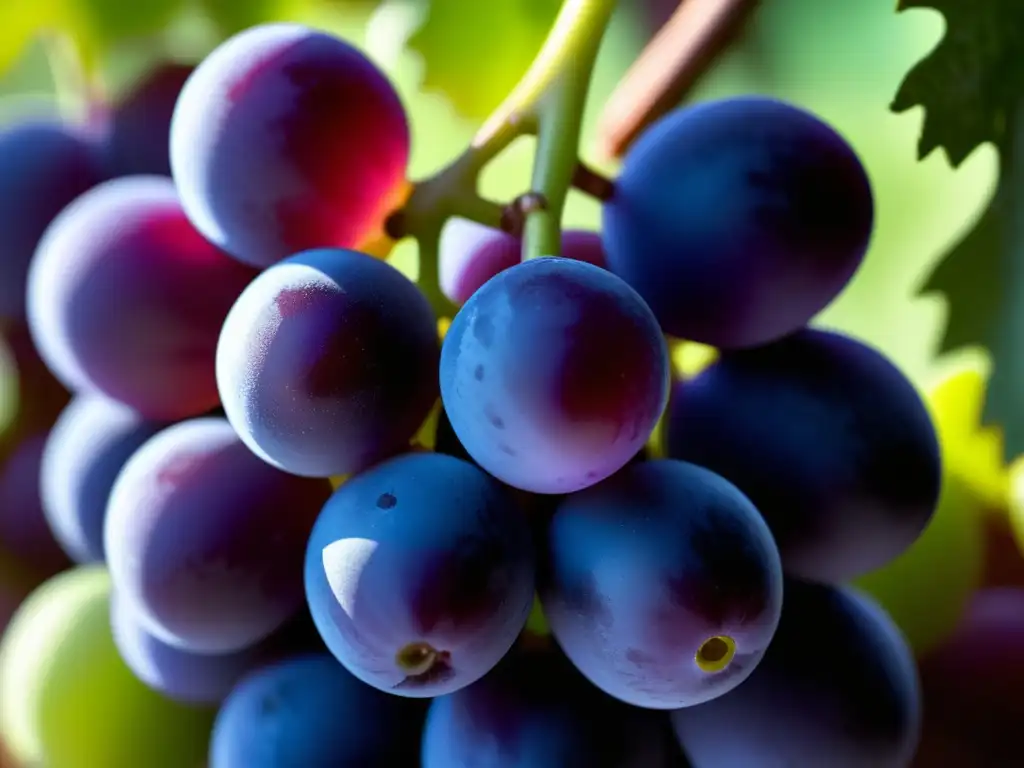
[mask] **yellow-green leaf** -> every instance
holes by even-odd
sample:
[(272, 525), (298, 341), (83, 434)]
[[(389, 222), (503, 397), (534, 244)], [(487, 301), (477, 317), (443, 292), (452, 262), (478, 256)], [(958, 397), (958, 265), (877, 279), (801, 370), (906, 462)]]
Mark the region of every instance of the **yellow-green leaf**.
[(423, 24), (409, 40), (409, 46), (424, 58), (424, 89), (442, 92), (463, 117), (485, 118), (516, 84), (532, 61), (543, 43), (560, 7), (560, 0), (429, 0)]

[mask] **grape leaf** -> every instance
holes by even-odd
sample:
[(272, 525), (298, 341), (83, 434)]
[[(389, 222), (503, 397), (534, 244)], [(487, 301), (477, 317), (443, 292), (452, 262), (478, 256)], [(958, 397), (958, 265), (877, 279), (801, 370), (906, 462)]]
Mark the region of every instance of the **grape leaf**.
[(424, 58), (423, 89), (442, 92), (462, 116), (470, 118), (485, 118), (517, 83), (541, 47), (561, 5), (560, 0), (429, 0), (423, 24), (410, 38), (408, 46)]
[(908, 73), (891, 106), (896, 113), (921, 105), (926, 113), (917, 153), (922, 158), (941, 146), (955, 168), (978, 146), (991, 141), (1000, 154), (999, 184), (988, 208), (962, 239), (955, 243), (928, 278), (921, 293), (942, 293), (949, 303), (949, 316), (940, 351), (980, 345), (990, 352), (993, 368), (983, 415), (984, 422), (998, 424), (1003, 431), (1005, 455), (1009, 458), (1024, 453), (1024, 399), (1019, 395), (1024, 385), (1024, 170), (1020, 157), (1024, 152), (1024, 78), (1024, 5), (1018, 0), (900, 0), (899, 9), (928, 8), (942, 12), (947, 22), (946, 34), (934, 50)]

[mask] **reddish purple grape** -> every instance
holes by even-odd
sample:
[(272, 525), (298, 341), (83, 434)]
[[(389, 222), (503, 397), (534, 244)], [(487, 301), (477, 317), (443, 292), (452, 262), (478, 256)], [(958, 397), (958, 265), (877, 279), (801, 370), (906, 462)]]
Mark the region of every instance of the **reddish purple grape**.
[(171, 175), (169, 151), (171, 121), (176, 103), (182, 88), (194, 68), (190, 65), (175, 63), (162, 63), (132, 85), (113, 107), (105, 143), (108, 167), (114, 176), (143, 175)]
[[(440, 243), (440, 261), (439, 266), (441, 287), (447, 297), (457, 304), (463, 304), (486, 282), (500, 272), (521, 262), (522, 241), (500, 230), (484, 226), (465, 219), (455, 218), (449, 221), (442, 232)], [(603, 267), (605, 260), (600, 235), (594, 231), (568, 230), (562, 233), (562, 252), (559, 256), (589, 263)]]
[(111, 491), (104, 534), (107, 562), (116, 590), (135, 610), (147, 629), (168, 644), (199, 653), (226, 653), (252, 645), (282, 626), (303, 604), (302, 562), (313, 522), (332, 491), (329, 481), (290, 476), (262, 461), (247, 449), (226, 420), (202, 417), (169, 427), (146, 442), (128, 461)]
[(1024, 590), (1018, 586), (980, 590), (970, 604), (959, 627), (945, 643), (919, 660), (924, 706), (924, 720), (922, 742), (915, 768), (1001, 768), (1019, 763), (1021, 753), (1020, 725), (1024, 717), (1024, 699), (1020, 696), (1024, 686)]
[(173, 182), (167, 177), (141, 176), (114, 180), (91, 190), (62, 212), (45, 234), (28, 277), (30, 328), (43, 358), (60, 379), (73, 389), (96, 391), (128, 405), (149, 419), (173, 420), (205, 413), (218, 404), (214, 357), (219, 333), (231, 305), (256, 273), (216, 249), (197, 232), (184, 215)]
[(781, 766), (801, 768), (907, 768), (919, 739), (921, 716), (920, 689), (912, 653), (894, 623), (872, 599), (845, 588), (787, 579), (781, 620), (774, 637), (759, 665), (742, 685), (712, 701), (674, 712), (673, 720), (679, 739), (695, 768), (720, 768), (724, 766)]
[(667, 414), (667, 448), (669, 456), (704, 466), (730, 480), (750, 498), (766, 520), (778, 544), (787, 573), (816, 581), (839, 582), (860, 576), (891, 561), (915, 541), (931, 519), (938, 502), (941, 478), (939, 444), (928, 411), (914, 386), (884, 355), (866, 344), (838, 333), (810, 328), (763, 347), (728, 352), (694, 378), (676, 384)]
[(265, 270), (241, 295), (224, 323), (217, 352), (217, 380), (225, 413), (249, 448), (270, 463), (294, 474), (319, 477), (351, 474), (405, 450), (437, 399), (437, 324), (429, 303), (413, 283), (388, 263), (358, 252), (338, 249), (320, 249), (296, 255)]
[(678, 764), (678, 747), (672, 743), (666, 714), (627, 706), (593, 688), (558, 651), (545, 649), (534, 653), (514, 649), (493, 671), (474, 684), (432, 702), (423, 736), (422, 768), (477, 768), (484, 766), (499, 768), (669, 768)]
[(124, 662), (141, 681), (154, 690), (171, 699), (190, 704), (220, 704), (244, 676), (285, 656), (303, 646), (294, 642), (298, 638), (289, 625), (260, 642), (237, 651), (222, 653), (195, 653), (167, 643), (149, 631), (142, 620), (127, 602), (114, 593), (111, 602), (111, 622), (114, 642)]
[(124, 464), (143, 443), (167, 425), (147, 420), (126, 406), (103, 397), (79, 395), (65, 409), (50, 432), (43, 452), (40, 481), (43, 510), (54, 535), (66, 553), (78, 563), (104, 562), (103, 529), (111, 489)]
[(594, 484), (622, 468), (646, 444), (666, 404), (669, 384), (669, 360), (665, 341), (651, 311), (635, 291), (611, 273), (587, 263), (563, 258), (543, 258), (524, 262), (500, 273), (474, 294), (455, 317), (442, 345), (440, 376), (442, 400), (451, 425), (466, 450), (481, 467), (509, 486), (536, 493), (568, 493)]
[(33, 119), (19, 121), (0, 129), (0, 258), (0, 319), (24, 321), (26, 297), (25, 287), (30, 263), (44, 232), (58, 213), (80, 195), (105, 178), (99, 151), (78, 129), (51, 120)]
[(415, 452), (390, 459), (344, 482), (325, 506), (309, 539), (305, 568), (306, 594), (312, 616), (327, 646), (352, 674), (374, 687), (403, 697), (426, 698), (447, 694), (473, 683), (491, 670), (508, 651), (525, 625), (534, 597), (534, 553), (527, 518), (501, 485), (472, 464), (440, 453)]
[(244, 263), (265, 267), (295, 253), (316, 248), (354, 248), (380, 229), (404, 186), (410, 139), (404, 108), (388, 79), (357, 48), (331, 35), (296, 24), (279, 23), (253, 27), (225, 41), (201, 63), (182, 91), (172, 122), (170, 151), (172, 170), (189, 217), (206, 237)]
[(774, 635), (784, 599), (780, 557), (767, 526), (750, 500), (725, 479), (696, 465), (670, 460), (636, 462), (603, 482), (569, 496), (560, 503), (546, 533), (537, 588), (545, 616), (559, 645), (582, 673), (604, 692), (635, 706), (665, 710), (696, 705), (740, 688), (759, 664)]
[(50, 576), (70, 566), (71, 562), (55, 538), (44, 513), (40, 493), (40, 481), (42, 458), (47, 438), (47, 434), (37, 434), (22, 441), (6, 458), (0, 468), (0, 551), (8, 551), (33, 571), (44, 576)]
[(818, 117), (785, 102), (759, 96), (744, 96), (684, 106), (657, 120), (628, 151), (612, 195), (603, 205), (603, 232), (608, 268), (636, 289), (650, 305), (666, 334), (719, 347), (740, 348), (772, 342), (803, 327), (841, 292), (859, 267), (869, 244), (875, 214), (871, 186), (862, 162), (846, 140)]

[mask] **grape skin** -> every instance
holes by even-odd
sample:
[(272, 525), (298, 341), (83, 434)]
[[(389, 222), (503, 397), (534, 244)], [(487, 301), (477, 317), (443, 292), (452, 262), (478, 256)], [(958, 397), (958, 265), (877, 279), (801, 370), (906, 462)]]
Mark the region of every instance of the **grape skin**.
[(851, 590), (789, 579), (785, 582), (785, 605), (777, 632), (760, 664), (742, 685), (712, 702), (677, 711), (672, 715), (677, 734), (694, 768), (739, 768), (752, 765), (767, 768), (906, 768), (918, 743), (921, 715), (920, 692), (913, 656), (893, 622), (872, 600)]
[(873, 198), (866, 172), (851, 147), (831, 127), (802, 109), (766, 97), (748, 96), (698, 104), (671, 112), (647, 129), (627, 153), (611, 199), (603, 205), (603, 232), (608, 268), (634, 287), (652, 308), (666, 334), (719, 347), (734, 348), (767, 343), (799, 329), (840, 293), (857, 269), (867, 249), (873, 224)]
[[(601, 690), (629, 704), (654, 709), (675, 709), (708, 701), (742, 684), (756, 667), (774, 633), (779, 617), (783, 592), (780, 557), (767, 527), (750, 501), (730, 483), (706, 469), (671, 459), (635, 463), (602, 483), (567, 497), (556, 510), (546, 534), (538, 589), (545, 616), (562, 649), (584, 675)], [(723, 669), (707, 673), (698, 666), (696, 655), (706, 641), (715, 636), (727, 636), (735, 642), (735, 656)]]
[(727, 353), (698, 376), (676, 386), (668, 411), (667, 444), (669, 456), (704, 466), (730, 480), (750, 497), (771, 527), (789, 574), (835, 583), (857, 577), (892, 561), (918, 538), (937, 508), (941, 481), (939, 445), (928, 411), (911, 383), (880, 352), (847, 336), (823, 330), (805, 330), (763, 348)]
[(24, 321), (26, 308), (25, 287), (30, 263), (41, 238), (51, 222), (63, 208), (105, 178), (99, 151), (81, 131), (55, 121), (37, 119), (20, 121), (0, 130), (0, 231), (3, 235), (0, 251), (0, 319)]
[(632, 708), (594, 689), (557, 650), (526, 652), (513, 650), (495, 669), (479, 681), (452, 694), (435, 699), (429, 709), (423, 737), (421, 768), (668, 768), (677, 751), (662, 735), (664, 714)]
[[(448, 221), (442, 231), (439, 247), (440, 286), (445, 295), (456, 304), (464, 304), (481, 286), (498, 273), (521, 262), (522, 245), (521, 240), (505, 232), (464, 219), (454, 218)], [(601, 239), (599, 233), (580, 230), (567, 230), (562, 233), (562, 256), (604, 267), (605, 261)]]
[(302, 605), (302, 562), (305, 545), (317, 514), (330, 495), (330, 481), (301, 478), (280, 472), (251, 453), (224, 419), (204, 418), (183, 422), (165, 429), (146, 442), (126, 463), (111, 492), (104, 532), (107, 563), (117, 591), (138, 614), (148, 630), (166, 643), (199, 653), (227, 653), (252, 645), (282, 626)]
[(46, 432), (26, 437), (6, 458), (0, 468), (0, 552), (8, 551), (29, 569), (45, 578), (66, 569), (71, 563), (52, 533), (43, 510), (40, 491), (40, 473), (43, 453), (47, 438)]
[(504, 271), (484, 285), (457, 314), (442, 344), (440, 375), (442, 401), (456, 435), (479, 466), (503, 482), (528, 492), (557, 494), (574, 491), (596, 483), (623, 467), (645, 444), (667, 403), (669, 364), (666, 343), (651, 312), (633, 290), (609, 272), (589, 264), (562, 258), (545, 258), (527, 261)]
[(215, 350), (220, 329), (233, 302), (256, 273), (234, 261), (205, 241), (186, 220), (172, 181), (164, 176), (136, 176), (108, 181), (81, 196), (57, 217), (45, 234), (31, 266), (28, 287), (30, 329), (43, 360), (70, 389), (95, 392), (125, 403), (150, 419), (169, 421), (201, 414), (218, 405), (215, 371)]
[(273, 659), (273, 639), (233, 652), (218, 654), (203, 654), (193, 653), (163, 642), (147, 629), (128, 603), (115, 593), (111, 600), (111, 625), (114, 642), (123, 661), (138, 679), (163, 696), (182, 703), (198, 705), (215, 705), (221, 703), (246, 674)]
[[(336, 491), (316, 522), (306, 555), (306, 591), (312, 616), (328, 648), (356, 677), (387, 692), (415, 698), (440, 696), (471, 684), (491, 670), (508, 651), (525, 624), (533, 602), (535, 563), (531, 535), (525, 516), (498, 483), (471, 464), (443, 454), (411, 453), (388, 460), (346, 482)], [(437, 653), (435, 661), (420, 672), (400, 663), (399, 654), (413, 644), (425, 644)]]
[(118, 474), (132, 454), (147, 440), (167, 425), (145, 419), (126, 406), (99, 395), (78, 395), (64, 410), (49, 434), (43, 451), (40, 475), (40, 490), (44, 514), (52, 532), (66, 553), (78, 563), (104, 562), (103, 527), (110, 493)]
[(169, 148), (171, 121), (177, 100), (184, 85), (194, 68), (189, 65), (170, 62), (161, 64), (132, 85), (112, 109), (104, 142), (107, 166), (113, 176), (146, 175), (171, 176)]
[(423, 422), (438, 397), (437, 365), (439, 352), (434, 315), (427, 300), (407, 278), (387, 263), (354, 251), (323, 249), (299, 254), (264, 271), (241, 295), (223, 325), (215, 363), (220, 395), (227, 416), (249, 448), (270, 463), (294, 474), (321, 477), (354, 473), (402, 450)]
[(378, 766), (393, 768), (415, 768), (423, 708), (419, 702), (386, 695), (358, 681), (326, 653), (294, 656), (251, 674), (232, 692), (219, 711), (211, 739), (209, 768), (368, 768)]
[(392, 197), (404, 186), (410, 139), (404, 108), (388, 79), (356, 48), (330, 35), (294, 23), (255, 25), (224, 42), (200, 64), (183, 89), (172, 120), (170, 147), (171, 167), (189, 218), (209, 240), (248, 265), (266, 267), (302, 250), (327, 247), (354, 248), (382, 226), (393, 205)]
[(960, 766), (991, 768), (1016, 765), (1021, 757), (1021, 723), (1024, 712), (1020, 692), (1024, 683), (1024, 589), (1017, 587), (1000, 587), (979, 590), (965, 612), (957, 629), (944, 644), (920, 658), (919, 664), (924, 704), (922, 743), (914, 767), (919, 768), (940, 768)]

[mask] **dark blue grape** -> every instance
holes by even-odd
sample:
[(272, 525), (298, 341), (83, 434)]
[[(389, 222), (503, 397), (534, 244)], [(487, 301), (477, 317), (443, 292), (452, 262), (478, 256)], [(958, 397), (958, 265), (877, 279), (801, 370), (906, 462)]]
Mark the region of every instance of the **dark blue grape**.
[(282, 626), (302, 606), (302, 565), (304, 549), (315, 518), (330, 495), (330, 481), (296, 477), (271, 467), (248, 450), (225, 419), (204, 418), (187, 421), (165, 429), (146, 442), (126, 463), (111, 492), (104, 533), (107, 564), (116, 590), (134, 609), (148, 630), (166, 643), (196, 652), (226, 653), (254, 644)]
[[(440, 238), (439, 270), (441, 287), (447, 297), (457, 304), (463, 304), (486, 282), (500, 272), (521, 262), (522, 240), (501, 230), (485, 226), (460, 218), (452, 218), (446, 225)], [(598, 233), (580, 230), (568, 230), (562, 233), (562, 252), (558, 255), (603, 267), (605, 262), (601, 238)]]
[(0, 552), (9, 552), (28, 569), (41, 577), (49, 577), (69, 567), (71, 563), (53, 535), (44, 513), (40, 496), (40, 473), (43, 453), (47, 438), (46, 432), (24, 438), (5, 459), (0, 467)]
[(103, 397), (92, 395), (79, 395), (65, 409), (49, 434), (43, 454), (40, 481), (43, 510), (54, 536), (68, 555), (78, 563), (103, 562), (103, 530), (109, 496), (115, 480), (125, 463), (138, 447), (166, 425), (145, 419), (128, 407)]
[(411, 453), (388, 460), (346, 482), (333, 495), (316, 522), (306, 556), (306, 590), (312, 616), (328, 648), (358, 678), (385, 691), (408, 697), (431, 697), (453, 692), (481, 678), (505, 655), (524, 626), (534, 598), (534, 561), (531, 534), (525, 515), (497, 482), (469, 463), (438, 453)]
[(211, 739), (209, 768), (416, 768), (424, 707), (422, 703), (387, 695), (357, 680), (327, 654), (299, 655), (254, 672), (239, 684), (220, 708)]
[(0, 282), (0, 318), (7, 320), (23, 320), (25, 315), (25, 287), (30, 263), (44, 232), (58, 213), (76, 198), (105, 179), (98, 149), (77, 129), (52, 120), (33, 119), (18, 122), (0, 129)]
[(785, 605), (776, 635), (758, 667), (742, 685), (714, 701), (674, 712), (672, 718), (681, 742), (694, 768), (824, 768), (906, 768), (912, 761), (919, 735), (921, 712), (917, 675), (911, 651), (888, 616), (870, 599), (846, 589), (788, 579), (785, 583)]
[(382, 230), (386, 216), (402, 201), (410, 138), (404, 109), (391, 83), (361, 51), (334, 36), (293, 23), (255, 26), (230, 38), (204, 59), (182, 91), (172, 122), (170, 151), (172, 170), (190, 219), (207, 238), (245, 263), (265, 267), (302, 250), (327, 247), (354, 248)]
[(666, 405), (670, 365), (666, 345), (653, 315), (636, 293), (614, 275), (593, 265), (562, 258), (544, 258), (525, 262), (501, 272), (477, 291), (457, 314), (443, 342), (440, 373), (442, 399), (453, 429), (471, 456), (488, 472), (514, 488), (540, 493), (566, 493), (592, 485), (623, 467), (646, 442)]
[(667, 768), (677, 756), (678, 749), (665, 738), (667, 715), (630, 707), (600, 692), (587, 682), (558, 651), (544, 650), (536, 652), (514, 651), (485, 677), (460, 691), (435, 699), (429, 708), (423, 739), (421, 768)]
[(564, 652), (590, 681), (609, 694), (633, 705), (655, 709), (671, 709), (696, 704), (719, 696), (738, 685), (754, 670), (774, 632), (783, 599), (780, 557), (766, 525), (750, 501), (725, 479), (695, 465), (669, 460), (637, 462), (598, 485), (567, 497), (559, 506), (549, 526), (539, 582), (539, 593), (546, 619)]
[(280, 658), (285, 652), (281, 637), (276, 634), (257, 644), (238, 651), (218, 654), (203, 654), (187, 651), (164, 642), (150, 632), (129, 604), (115, 593), (111, 602), (111, 623), (114, 642), (124, 662), (137, 678), (154, 690), (166, 697), (187, 704), (207, 705), (221, 703), (245, 675)]
[(632, 285), (650, 305), (666, 334), (721, 347), (741, 347), (770, 342), (803, 326), (838, 295), (858, 268), (867, 248), (873, 224), (873, 199), (867, 174), (854, 151), (835, 130), (810, 113), (774, 99), (752, 96), (705, 103), (678, 110), (660, 119), (639, 138), (627, 155), (612, 198), (603, 205), (603, 230), (608, 268)]
[(201, 414), (218, 404), (214, 359), (218, 335), (232, 303), (256, 274), (212, 246), (187, 222), (171, 179), (162, 176), (135, 176), (109, 181), (81, 196), (58, 216), (46, 233), (33, 261), (27, 290), (30, 327), (41, 356), (58, 377), (72, 389), (94, 391), (123, 402), (149, 418), (168, 421)]
[(411, 281), (385, 262), (354, 251), (325, 249), (301, 253), (264, 271), (241, 295), (224, 324), (217, 352), (217, 380), (225, 413), (248, 446), (265, 460), (294, 474), (323, 477), (354, 473), (404, 449), (427, 416), (437, 397), (438, 342), (435, 317), (426, 299)]
[(851, 338), (827, 331), (807, 330), (762, 348), (728, 353), (696, 377), (676, 385), (668, 415), (667, 440), (669, 456), (702, 465), (726, 477), (750, 497), (768, 523), (779, 546), (787, 573), (830, 583), (854, 578), (889, 562), (914, 542), (930, 520), (938, 501), (941, 477), (939, 447), (927, 409), (909, 381), (879, 352)]
[(171, 122), (176, 102), (187, 79), (193, 70), (193, 66), (177, 63), (162, 63), (132, 85), (113, 107), (105, 143), (107, 165), (113, 175), (119, 176), (138, 175), (171, 175), (169, 148)]

